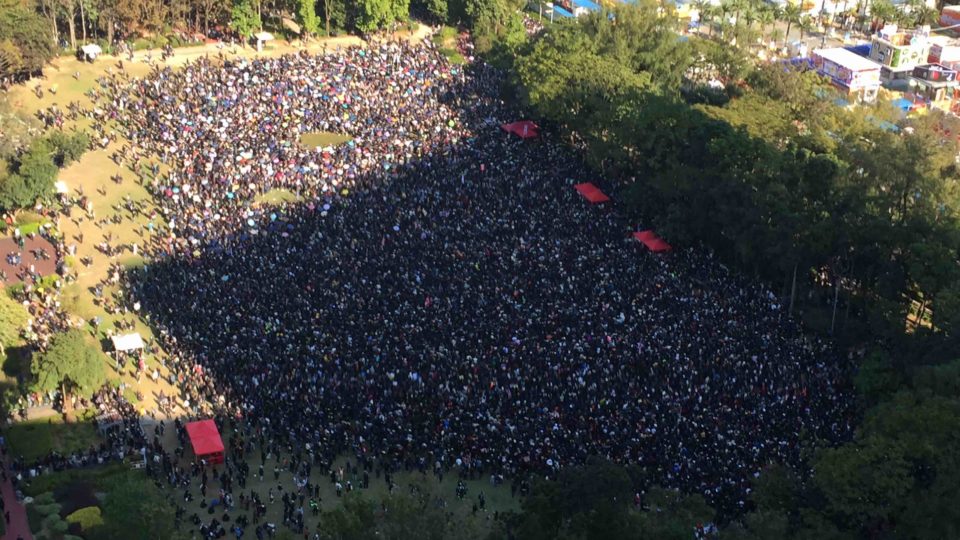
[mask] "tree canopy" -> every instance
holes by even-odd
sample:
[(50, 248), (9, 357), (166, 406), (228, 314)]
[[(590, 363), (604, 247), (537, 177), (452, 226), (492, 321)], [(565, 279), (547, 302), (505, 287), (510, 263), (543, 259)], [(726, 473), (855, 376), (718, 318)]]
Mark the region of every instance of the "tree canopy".
[(74, 392), (91, 393), (106, 381), (103, 355), (86, 337), (81, 330), (73, 329), (55, 335), (45, 351), (35, 353), (31, 366), (31, 371), (35, 379), (35, 388), (40, 391), (63, 390), (65, 400)]

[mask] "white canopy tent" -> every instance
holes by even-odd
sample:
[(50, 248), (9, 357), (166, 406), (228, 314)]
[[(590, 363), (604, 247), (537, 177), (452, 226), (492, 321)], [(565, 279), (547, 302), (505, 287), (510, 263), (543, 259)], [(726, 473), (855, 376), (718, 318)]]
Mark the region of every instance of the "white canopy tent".
[(86, 44), (81, 47), (81, 51), (86, 59), (91, 60), (95, 59), (103, 52), (101, 47), (96, 44)]
[(143, 340), (139, 333), (131, 333), (112, 337), (113, 346), (116, 351), (125, 352), (143, 349), (145, 345)]

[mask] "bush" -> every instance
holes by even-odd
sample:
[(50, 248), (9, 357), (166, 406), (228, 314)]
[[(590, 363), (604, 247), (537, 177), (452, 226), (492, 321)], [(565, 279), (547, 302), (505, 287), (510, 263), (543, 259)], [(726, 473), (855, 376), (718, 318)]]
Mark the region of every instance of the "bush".
[(47, 505), (56, 503), (53, 492), (44, 492), (34, 497), (34, 504), (38, 505)]
[(53, 514), (45, 517), (42, 521), (42, 526), (48, 530), (52, 531), (56, 530), (63, 524), (63, 532), (65, 532), (67, 528), (66, 522), (57, 514)]
[(144, 50), (152, 48), (152, 44), (150, 40), (143, 38), (139, 38), (133, 41), (133, 50), (136, 51)]
[(58, 515), (61, 509), (61, 505), (57, 503), (51, 503), (49, 504), (43, 504), (35, 505), (37, 511), (40, 515), (48, 517), (52, 515)]
[(67, 523), (78, 523), (82, 531), (84, 531), (95, 526), (102, 525), (104, 522), (102, 518), (101, 509), (95, 506), (90, 506), (76, 511), (66, 517)]

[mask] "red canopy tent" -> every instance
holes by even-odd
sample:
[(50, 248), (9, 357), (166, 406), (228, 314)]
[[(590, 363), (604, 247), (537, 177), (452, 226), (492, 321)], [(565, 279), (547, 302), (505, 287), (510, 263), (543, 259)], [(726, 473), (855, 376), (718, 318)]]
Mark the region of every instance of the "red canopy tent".
[(646, 231), (634, 232), (633, 237), (644, 244), (650, 251), (657, 253), (671, 251), (672, 247), (651, 230), (644, 230)]
[(576, 184), (574, 187), (580, 194), (590, 202), (594, 204), (602, 203), (610, 201), (610, 198), (594, 185), (591, 183), (582, 183), (580, 184)]
[(501, 128), (509, 133), (513, 133), (524, 139), (539, 137), (539, 127), (534, 122), (527, 120), (505, 124), (501, 124)]
[(185, 427), (188, 433), (195, 454), (197, 458), (204, 459), (213, 464), (223, 463), (224, 459), (224, 446), (220, 435), (216, 425), (212, 419), (205, 420), (187, 423)]

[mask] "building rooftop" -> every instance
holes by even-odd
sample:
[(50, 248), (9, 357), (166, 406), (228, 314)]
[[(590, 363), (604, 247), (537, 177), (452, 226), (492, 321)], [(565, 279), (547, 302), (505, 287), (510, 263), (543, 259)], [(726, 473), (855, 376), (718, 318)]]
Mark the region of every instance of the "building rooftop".
[(873, 61), (843, 48), (834, 48), (818, 49), (814, 51), (814, 54), (851, 70), (856, 71), (879, 70), (881, 65)]

